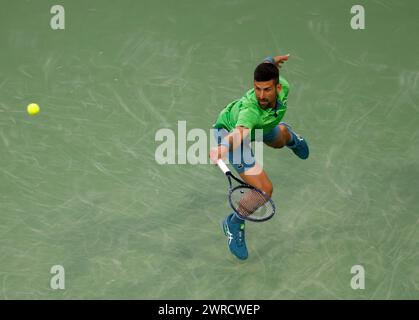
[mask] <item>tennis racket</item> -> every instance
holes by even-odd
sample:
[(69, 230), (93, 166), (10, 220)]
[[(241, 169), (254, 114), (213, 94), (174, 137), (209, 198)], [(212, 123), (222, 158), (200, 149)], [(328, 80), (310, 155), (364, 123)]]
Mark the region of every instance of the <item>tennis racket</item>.
[[(231, 207), (239, 218), (255, 222), (261, 222), (266, 221), (272, 218), (276, 211), (274, 202), (265, 192), (248, 184), (234, 176), (222, 159), (218, 159), (217, 164), (223, 173), (227, 176), (229, 183), (228, 199)], [(240, 184), (234, 187), (233, 188), (232, 179)]]

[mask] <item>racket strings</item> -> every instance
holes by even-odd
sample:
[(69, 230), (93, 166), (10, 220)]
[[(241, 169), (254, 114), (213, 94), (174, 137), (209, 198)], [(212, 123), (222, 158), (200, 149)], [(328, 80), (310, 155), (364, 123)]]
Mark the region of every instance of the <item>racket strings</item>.
[(243, 195), (238, 202), (238, 211), (242, 214), (247, 216), (248, 215), (252, 214), (259, 208), (268, 201), (262, 194), (254, 190), (250, 190)]
[(270, 200), (269, 196), (257, 190), (251, 188), (245, 187), (238, 187), (232, 191), (231, 196), (231, 201), (237, 213), (242, 216), (246, 217), (250, 216), (255, 219), (262, 219), (266, 217), (271, 215), (274, 209)]

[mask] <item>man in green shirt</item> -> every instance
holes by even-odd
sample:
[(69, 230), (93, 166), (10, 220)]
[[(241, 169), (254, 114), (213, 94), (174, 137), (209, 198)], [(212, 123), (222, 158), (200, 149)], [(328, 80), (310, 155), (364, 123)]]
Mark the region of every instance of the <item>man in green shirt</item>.
[[(254, 88), (250, 90), (241, 98), (230, 103), (222, 110), (213, 126), (216, 130), (216, 138), (218, 146), (210, 150), (210, 158), (215, 164), (219, 158), (228, 157), (230, 162), (243, 180), (250, 185), (262, 190), (271, 197), (273, 189), (272, 183), (260, 164), (255, 161), (250, 142), (256, 139), (255, 130), (260, 129), (263, 133), (263, 142), (270, 147), (276, 148), (289, 147), (300, 159), (307, 159), (309, 155), (309, 150), (306, 140), (301, 136), (296, 134), (288, 124), (281, 122), (287, 108), (287, 100), (289, 89), (289, 84), (284, 78), (279, 76), (279, 70), (284, 62), (288, 60), (289, 55), (268, 57), (257, 66), (254, 72)], [(248, 253), (245, 241), (245, 222), (232, 212), (223, 222), (223, 230), (228, 239), (228, 245), (231, 252), (239, 259), (247, 259)]]

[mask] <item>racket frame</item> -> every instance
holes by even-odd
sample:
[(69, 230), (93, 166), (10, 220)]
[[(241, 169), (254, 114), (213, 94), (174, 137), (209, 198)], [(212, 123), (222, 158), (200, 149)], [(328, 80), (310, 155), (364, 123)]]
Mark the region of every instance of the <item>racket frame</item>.
[[(220, 159), (216, 162), (218, 166), (228, 178), (229, 186), (228, 200), (231, 207), (239, 218), (247, 220), (254, 222), (262, 222), (266, 221), (270, 219), (275, 215), (276, 209), (275, 205), (272, 199), (264, 191), (257, 188), (248, 184), (240, 179), (234, 176), (231, 171), (222, 159)], [(260, 219), (255, 219), (250, 216), (252, 215), (246, 216), (242, 216), (235, 208), (233, 203), (231, 199), (231, 194), (236, 190), (241, 188), (247, 188), (253, 190), (255, 190), (263, 195), (269, 201), (272, 206), (272, 212), (270, 215)], [(231, 179), (233, 179), (241, 185), (236, 186), (233, 188)]]

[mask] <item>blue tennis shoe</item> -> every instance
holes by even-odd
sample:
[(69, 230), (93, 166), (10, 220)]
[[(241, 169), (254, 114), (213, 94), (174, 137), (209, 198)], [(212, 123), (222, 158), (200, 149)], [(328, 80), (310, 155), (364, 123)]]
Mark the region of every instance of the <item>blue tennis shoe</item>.
[(228, 238), (228, 246), (232, 254), (236, 256), (239, 259), (244, 260), (248, 258), (248, 253), (245, 241), (245, 225), (244, 221), (240, 223), (236, 223), (231, 221), (234, 215), (234, 213), (229, 214), (224, 221), (223, 219), (222, 226), (224, 233)]
[(293, 151), (295, 155), (296, 155), (301, 159), (307, 159), (309, 156), (309, 148), (306, 139), (292, 131), (292, 130), (291, 126), (286, 123), (280, 123), (284, 125), (287, 127), (287, 128), (293, 139), (292, 140), (287, 146), (289, 148)]

